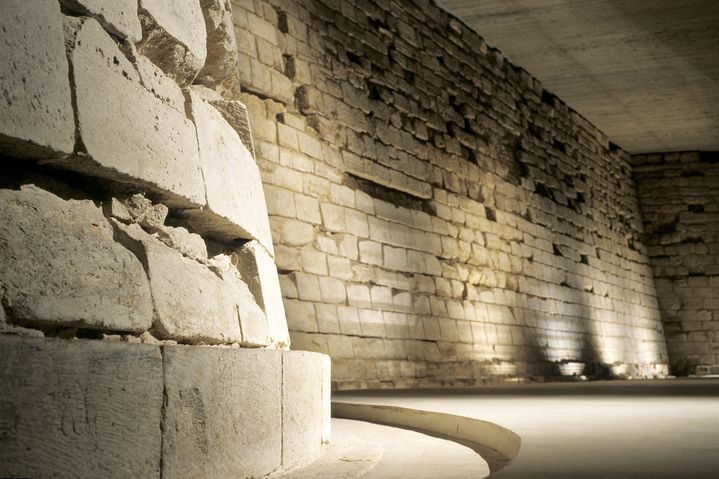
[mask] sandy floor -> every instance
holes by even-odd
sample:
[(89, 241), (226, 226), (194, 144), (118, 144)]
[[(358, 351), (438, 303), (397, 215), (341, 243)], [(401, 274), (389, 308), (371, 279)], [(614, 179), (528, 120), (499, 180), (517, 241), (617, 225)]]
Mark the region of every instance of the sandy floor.
[[(469, 390), (393, 391), (337, 393), (332, 400), (394, 405), (466, 415), (494, 422), (512, 430), (522, 437), (522, 446), (518, 457), (508, 466), (490, 477), (503, 478), (659, 478), (708, 479), (719, 478), (719, 380), (624, 381), (533, 385)], [(437, 477), (456, 477), (449, 473)]]

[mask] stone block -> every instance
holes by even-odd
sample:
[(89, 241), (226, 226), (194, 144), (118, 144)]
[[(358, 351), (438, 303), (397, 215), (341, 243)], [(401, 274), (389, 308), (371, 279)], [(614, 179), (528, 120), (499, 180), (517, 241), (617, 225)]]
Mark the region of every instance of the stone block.
[(41, 477), (74, 478), (81, 477), (160, 478), (161, 450), (161, 414), (163, 402), (162, 358), (158, 347), (117, 342), (34, 338), (0, 335), (0, 382), (3, 392), (0, 402), (0, 435), (3, 445), (0, 449), (0, 477)]
[(9, 0), (3, 3), (3, 14), (0, 21), (0, 62), (4, 66), (0, 71), (0, 151), (13, 156), (25, 158), (45, 158), (58, 157), (72, 153), (75, 141), (75, 131), (67, 60), (65, 54), (62, 19), (58, 3), (53, 0), (41, 0), (30, 2), (22, 0)]
[(60, 3), (68, 10), (93, 17), (100, 22), (106, 30), (122, 39), (126, 39), (136, 43), (142, 39), (142, 30), (138, 16), (138, 4), (137, 0), (115, 0), (111, 1), (103, 0), (60, 0)]
[(327, 433), (323, 421), (328, 420), (328, 407), (324, 402), (327, 398), (326, 391), (323, 395), (325, 379), (326, 355), (304, 351), (288, 351), (283, 353), (283, 408), (282, 413), (283, 435), (282, 466), (286, 469), (309, 463), (320, 453), (323, 441)]
[(203, 12), (207, 34), (207, 59), (195, 82), (219, 90), (228, 90), (232, 93), (239, 93), (237, 46), (234, 33), (231, 2), (226, 0), (199, 0)]
[(200, 6), (200, 0), (190, 0), (178, 2), (167, 2), (163, 0), (139, 0), (139, 14), (143, 35), (142, 40), (138, 45), (139, 52), (150, 59), (167, 74), (182, 86), (189, 85), (204, 65), (207, 55), (207, 33), (202, 10)]
[(205, 265), (188, 258), (142, 230), (137, 224), (125, 225), (118, 222), (114, 222), (118, 230), (118, 240), (134, 252), (143, 261), (149, 277), (155, 311), (154, 329), (162, 338), (197, 342), (218, 343), (242, 342), (242, 333), (240, 325), (241, 311), (238, 310), (238, 290)]
[(33, 185), (27, 185), (18, 190), (0, 190), (0, 284), (9, 322), (24, 324), (54, 324), (106, 330), (141, 332), (150, 328), (152, 319), (152, 304), (147, 277), (139, 260), (129, 251), (114, 241), (112, 227), (99, 208), (90, 200), (65, 200)]
[(282, 377), (282, 352), (270, 350), (207, 348), (175, 346), (164, 348), (165, 386), (166, 399), (162, 462), (162, 477), (169, 479), (175, 478), (204, 477), (231, 478), (262, 477), (280, 467), (282, 454)]
[(215, 108), (202, 98), (196, 89), (190, 89), (192, 113), (197, 129), (197, 135), (207, 193), (207, 207), (214, 217), (206, 212), (189, 211), (187, 218), (200, 229), (215, 235), (225, 235), (232, 239), (238, 237), (258, 240), (270, 253), (274, 255), (266, 204), (260, 174), (256, 163), (236, 132)]
[(274, 261), (264, 247), (256, 241), (249, 241), (238, 251), (238, 268), (243, 279), (247, 284), (258, 304), (266, 314), (271, 340), (279, 347), (289, 347), (290, 342), (286, 318), (277, 270)]
[(184, 114), (161, 100), (142, 86), (138, 73), (113, 40), (94, 19), (66, 19), (68, 53), (73, 69), (72, 79), (76, 95), (78, 129), (81, 141), (80, 148), (76, 155), (62, 162), (61, 166), (145, 188), (161, 195), (170, 206), (201, 206), (205, 204), (205, 193), (194, 125)]

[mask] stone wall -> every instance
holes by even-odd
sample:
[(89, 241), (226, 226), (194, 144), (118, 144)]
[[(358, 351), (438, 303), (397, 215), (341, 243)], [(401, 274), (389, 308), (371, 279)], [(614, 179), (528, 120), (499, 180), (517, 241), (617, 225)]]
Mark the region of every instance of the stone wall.
[(511, 64), (481, 37), (428, 0), (389, 2), (366, 0), (233, 0), (243, 101), (249, 108), (293, 345), (330, 354), (335, 388), (482, 384), (495, 381), (581, 375), (635, 377), (665, 375), (667, 357), (652, 276), (641, 237), (642, 231), (628, 156), (521, 68)]
[(254, 159), (246, 107), (237, 100), (237, 55), (230, 3), (218, 0), (167, 3), (153, 0), (96, 1), (92, 0), (12, 0), (4, 3), (0, 37), (0, 152), (3, 170), (0, 183), (0, 340), (2, 344), (0, 477), (69, 477), (256, 477), (309, 462), (328, 438), (329, 366), (320, 354), (291, 351), (260, 171)]
[(653, 270), (666, 337), (671, 369), (674, 374), (719, 374), (719, 155), (715, 153), (676, 153), (632, 156), (632, 160), (645, 230), (645, 241)]

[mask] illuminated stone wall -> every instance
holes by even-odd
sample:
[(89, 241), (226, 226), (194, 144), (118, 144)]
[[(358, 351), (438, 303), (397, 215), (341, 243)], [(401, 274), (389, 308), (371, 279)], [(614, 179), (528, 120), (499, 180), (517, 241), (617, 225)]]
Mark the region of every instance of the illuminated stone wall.
[(719, 155), (715, 153), (686, 152), (678, 153), (633, 156), (632, 160), (646, 236), (645, 241), (653, 270), (665, 332), (671, 368), (673, 374), (719, 374)]
[(389, 2), (366, 0), (233, 0), (233, 18), (236, 26), (242, 99), (250, 111), (256, 155), (262, 175), (291, 338), (297, 347), (331, 354), (333, 383), (338, 388), (483, 384), (519, 378), (532, 379), (577, 375), (640, 377), (666, 374), (667, 358), (656, 295), (645, 249), (628, 155), (522, 69), (510, 63), (477, 34), (427, 0)]

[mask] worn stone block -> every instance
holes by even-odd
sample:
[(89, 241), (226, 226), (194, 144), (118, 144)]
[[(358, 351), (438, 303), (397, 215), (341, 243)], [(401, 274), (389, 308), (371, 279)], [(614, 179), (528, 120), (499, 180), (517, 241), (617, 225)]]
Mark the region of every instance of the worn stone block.
[(227, 90), (231, 93), (240, 93), (238, 81), (237, 46), (234, 33), (231, 2), (227, 0), (199, 0), (203, 12), (207, 34), (207, 58), (204, 66), (195, 81), (196, 82), (218, 90)]
[(147, 188), (164, 196), (169, 205), (200, 206), (205, 203), (205, 193), (194, 125), (185, 115), (157, 98), (141, 85), (139, 76), (135, 68), (126, 58), (112, 39), (94, 19), (72, 19), (66, 21), (68, 52), (73, 68), (73, 80), (76, 96), (78, 129), (81, 139), (80, 149), (75, 156), (61, 163), (65, 167)]
[(287, 323), (276, 265), (266, 249), (257, 241), (249, 241), (239, 250), (237, 263), (239, 271), (254, 297), (267, 316), (270, 338), (279, 347), (289, 347), (290, 342)]
[(75, 128), (62, 26), (62, 17), (58, 3), (53, 0), (41, 0), (30, 2), (22, 0), (10, 0), (3, 3), (3, 14), (0, 19), (0, 62), (3, 66), (0, 73), (0, 151), (16, 157), (29, 158), (41, 158), (58, 157), (72, 153), (75, 140)]
[(165, 385), (166, 402), (162, 460), (162, 478), (212, 477), (262, 477), (281, 466), (282, 450), (282, 353), (275, 350), (205, 348), (176, 346), (164, 348)]
[(222, 115), (200, 96), (195, 89), (190, 90), (192, 113), (196, 125), (207, 195), (207, 208), (219, 218), (213, 218), (205, 212), (188, 212), (188, 219), (198, 227), (216, 235), (224, 234), (232, 238), (240, 237), (256, 239), (273, 255), (272, 242), (263, 189), (258, 167), (236, 132), (227, 122)]
[(233, 288), (206, 266), (188, 258), (142, 230), (137, 224), (125, 225), (118, 222), (114, 222), (119, 234), (118, 238), (143, 261), (148, 273), (155, 311), (155, 319), (154, 328), (162, 338), (212, 343), (242, 342), (239, 314)]
[(0, 335), (0, 382), (3, 392), (0, 402), (0, 435), (3, 445), (0, 449), (0, 477), (41, 477), (74, 478), (83, 477), (160, 478), (161, 439), (160, 427), (163, 398), (162, 358), (158, 347), (117, 342), (34, 338)]
[(60, 0), (61, 4), (69, 10), (93, 17), (100, 22), (103, 27), (109, 32), (121, 38), (129, 40), (132, 42), (138, 42), (142, 37), (142, 30), (138, 16), (138, 4), (137, 0), (115, 0), (111, 1), (103, 0)]
[(179, 2), (168, 2), (161, 0), (139, 0), (139, 17), (141, 22), (143, 35), (142, 40), (138, 45), (140, 53), (148, 57), (167, 74), (183, 86), (190, 84), (204, 65), (207, 55), (207, 48), (206, 44), (207, 34), (205, 23), (199, 0), (190, 0)]
[(109, 330), (142, 332), (150, 328), (152, 318), (152, 304), (147, 277), (139, 260), (129, 251), (114, 241), (112, 228), (99, 207), (89, 200), (65, 200), (33, 185), (27, 185), (18, 190), (0, 190), (0, 280), (0, 290), (4, 290), (3, 299), (10, 322), (25, 324), (50, 324)]
[(283, 468), (290, 468), (311, 462), (320, 453), (323, 441), (327, 436), (326, 423), (329, 410), (325, 401), (329, 398), (323, 391), (327, 355), (303, 351), (288, 351), (283, 353), (283, 441), (282, 462)]

